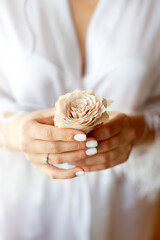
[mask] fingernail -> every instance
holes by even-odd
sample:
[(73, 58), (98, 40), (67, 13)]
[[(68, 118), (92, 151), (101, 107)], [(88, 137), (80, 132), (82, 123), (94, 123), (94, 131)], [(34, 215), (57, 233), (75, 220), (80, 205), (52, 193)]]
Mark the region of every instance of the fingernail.
[(86, 141), (87, 138), (85, 134), (76, 134), (74, 137), (75, 140), (80, 141)]
[(81, 176), (85, 174), (84, 171), (79, 171), (74, 174), (77, 176)]
[(90, 155), (88, 156), (93, 155), (97, 153), (97, 148), (91, 148), (86, 150), (86, 155)]
[(98, 146), (98, 142), (96, 140), (93, 140), (86, 142), (86, 147), (91, 148), (97, 147)]

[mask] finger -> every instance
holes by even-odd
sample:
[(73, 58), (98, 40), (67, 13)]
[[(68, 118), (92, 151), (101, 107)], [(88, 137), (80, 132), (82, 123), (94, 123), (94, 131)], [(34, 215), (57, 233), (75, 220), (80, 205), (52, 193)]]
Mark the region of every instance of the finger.
[(128, 154), (124, 153), (126, 154), (121, 155), (120, 157), (113, 161), (109, 162), (105, 164), (91, 165), (90, 166), (86, 165), (83, 166), (83, 170), (86, 172), (90, 172), (95, 171), (105, 170), (113, 167), (123, 163), (127, 161), (128, 157), (129, 157)]
[(122, 154), (119, 158), (115, 159), (109, 163), (109, 167), (111, 168), (118, 165), (123, 163), (127, 161), (129, 157), (129, 153), (124, 153), (126, 154)]
[(26, 138), (26, 143), (23, 144), (23, 148), (21, 145), (21, 149), (23, 152), (35, 154), (45, 154), (49, 153), (52, 154), (56, 154), (65, 152), (69, 152), (74, 151), (83, 150), (87, 149), (88, 146), (97, 147), (98, 143), (92, 138), (88, 138), (86, 142), (76, 142), (78, 141), (72, 142), (53, 141), (51, 142), (39, 140), (34, 140), (28, 141)]
[(129, 131), (123, 131), (116, 135), (106, 140), (102, 141), (101, 140), (98, 144), (98, 148), (97, 146), (98, 153), (105, 152), (112, 150), (122, 145), (127, 144), (133, 141), (135, 136), (135, 133), (131, 130)]
[[(69, 129), (59, 128), (54, 126), (43, 124), (37, 123), (36, 121), (32, 121), (30, 126), (25, 126), (26, 128), (26, 133), (30, 138), (35, 139), (50, 141), (75, 141), (76, 139), (79, 141), (86, 141), (86, 134), (82, 131), (74, 129)], [(24, 133), (25, 135), (25, 132)]]
[(104, 153), (100, 153), (90, 157), (83, 160), (77, 161), (77, 164), (75, 165), (83, 167), (83, 165), (97, 165), (95, 164), (99, 165), (100, 164), (104, 165), (109, 164), (109, 162), (113, 161), (113, 160), (118, 158), (122, 155), (126, 153), (127, 154), (129, 154), (132, 148), (132, 145), (131, 144), (127, 145), (123, 145), (110, 151)]
[(113, 137), (115, 135), (116, 135), (121, 132), (123, 128), (128, 127), (128, 118), (123, 114), (119, 114), (113, 118), (106, 123), (102, 125), (101, 125), (97, 128), (90, 132), (88, 136), (93, 137), (98, 141), (107, 139)]
[(76, 173), (79, 172), (83, 171), (83, 169), (76, 167), (77, 168), (67, 169), (61, 169), (54, 166), (48, 164), (44, 165), (38, 164), (34, 164), (37, 169), (38, 169), (42, 172), (49, 177), (53, 179), (70, 179), (76, 177), (77, 177)]
[[(77, 150), (79, 151), (67, 152), (66, 152), (58, 154), (49, 154), (48, 161), (49, 164), (61, 164), (65, 163), (74, 162), (76, 160), (78, 161), (86, 158), (87, 156), (87, 150)], [(45, 164), (45, 160), (44, 159), (46, 158), (46, 154), (26, 154), (29, 161), (39, 164)], [(92, 154), (96, 154), (96, 150), (95, 152)]]
[(83, 170), (86, 172), (90, 172), (104, 170), (110, 167), (109, 166), (108, 164), (100, 164), (98, 165), (84, 166)]

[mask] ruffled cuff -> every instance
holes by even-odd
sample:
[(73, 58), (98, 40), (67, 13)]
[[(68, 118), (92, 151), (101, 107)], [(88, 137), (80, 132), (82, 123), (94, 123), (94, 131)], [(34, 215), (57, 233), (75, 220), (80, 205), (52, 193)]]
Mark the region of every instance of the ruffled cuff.
[(159, 114), (154, 114), (150, 112), (146, 111), (144, 115), (149, 129), (155, 131), (155, 140), (152, 144), (152, 145), (147, 148), (143, 149), (138, 147), (134, 149), (133, 150), (127, 162), (119, 166), (115, 167), (114, 171), (115, 171), (116, 175), (120, 177), (121, 176), (123, 175), (132, 182), (135, 187), (138, 196), (142, 197), (146, 196), (151, 200), (155, 198), (160, 192), (160, 119)]

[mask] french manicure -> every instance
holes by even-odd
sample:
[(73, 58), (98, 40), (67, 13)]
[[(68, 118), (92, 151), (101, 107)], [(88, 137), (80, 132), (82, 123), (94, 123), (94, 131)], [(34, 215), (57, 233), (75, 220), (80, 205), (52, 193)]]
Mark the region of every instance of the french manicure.
[(74, 137), (75, 140), (78, 141), (86, 141), (87, 138), (85, 134), (76, 134)]
[(85, 174), (84, 171), (79, 171), (74, 174), (77, 176), (81, 176)]
[(97, 152), (97, 148), (91, 148), (86, 150), (86, 155), (90, 155), (88, 156), (95, 155)]
[(93, 140), (86, 142), (86, 147), (91, 148), (97, 147), (98, 146), (98, 142), (96, 140)]

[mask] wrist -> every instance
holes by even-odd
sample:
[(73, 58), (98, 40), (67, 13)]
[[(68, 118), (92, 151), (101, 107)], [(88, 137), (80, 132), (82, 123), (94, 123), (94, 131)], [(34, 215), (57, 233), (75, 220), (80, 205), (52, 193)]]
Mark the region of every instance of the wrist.
[(133, 127), (136, 134), (135, 134), (136, 136), (134, 142), (133, 141), (134, 146), (138, 146), (147, 145), (151, 144), (154, 140), (155, 136), (155, 134), (154, 130), (150, 130), (147, 123), (145, 118), (143, 114), (139, 115), (136, 115), (130, 116), (131, 122)]
[(17, 114), (5, 114), (2, 120), (1, 121), (1, 131), (3, 138), (3, 145), (8, 148), (16, 150), (19, 150), (20, 130), (21, 122), (23, 121), (25, 114), (23, 113), (19, 113)]

